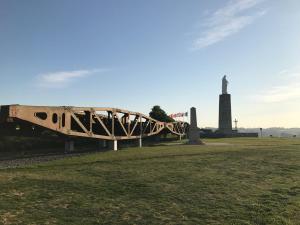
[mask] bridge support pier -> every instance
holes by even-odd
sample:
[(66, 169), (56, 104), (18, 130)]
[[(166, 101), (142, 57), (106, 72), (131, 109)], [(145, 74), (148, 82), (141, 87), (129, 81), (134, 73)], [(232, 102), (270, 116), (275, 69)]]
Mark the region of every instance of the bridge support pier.
[(99, 150), (103, 149), (107, 147), (107, 141), (105, 140), (99, 140), (98, 143), (98, 150)]
[(68, 153), (74, 151), (74, 141), (69, 139), (66, 139), (65, 142), (65, 153)]
[(113, 150), (116, 151), (118, 150), (118, 144), (117, 140), (114, 140), (113, 143)]
[(179, 135), (179, 139), (181, 142), (182, 138), (182, 135)]
[(142, 142), (142, 138), (141, 136), (138, 140), (139, 144), (139, 148), (142, 148), (143, 147)]

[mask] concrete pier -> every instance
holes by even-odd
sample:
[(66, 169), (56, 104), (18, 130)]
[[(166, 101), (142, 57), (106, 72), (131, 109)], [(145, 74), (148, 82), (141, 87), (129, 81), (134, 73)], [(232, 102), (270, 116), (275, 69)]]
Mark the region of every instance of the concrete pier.
[(69, 139), (66, 139), (65, 142), (65, 151), (66, 153), (74, 151), (74, 141)]
[(118, 151), (118, 142), (119, 141), (115, 140), (113, 142), (113, 149), (114, 151)]
[(99, 140), (98, 143), (98, 147), (97, 145), (98, 150), (102, 150), (106, 148), (107, 148), (107, 141), (105, 140)]

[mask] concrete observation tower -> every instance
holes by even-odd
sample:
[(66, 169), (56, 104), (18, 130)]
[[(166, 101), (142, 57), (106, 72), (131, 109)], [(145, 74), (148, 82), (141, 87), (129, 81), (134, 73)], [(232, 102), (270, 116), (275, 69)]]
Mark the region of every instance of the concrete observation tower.
[(232, 133), (232, 122), (231, 103), (231, 95), (227, 93), (228, 82), (225, 75), (222, 79), (222, 93), (219, 97), (219, 132), (226, 135), (231, 135)]

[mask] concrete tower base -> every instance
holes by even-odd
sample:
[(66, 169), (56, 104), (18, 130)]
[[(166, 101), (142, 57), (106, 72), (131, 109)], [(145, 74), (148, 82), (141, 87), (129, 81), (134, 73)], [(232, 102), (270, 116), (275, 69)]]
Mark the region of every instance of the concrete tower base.
[(231, 105), (231, 95), (229, 94), (221, 94), (219, 97), (219, 132), (225, 134), (232, 134), (232, 124)]

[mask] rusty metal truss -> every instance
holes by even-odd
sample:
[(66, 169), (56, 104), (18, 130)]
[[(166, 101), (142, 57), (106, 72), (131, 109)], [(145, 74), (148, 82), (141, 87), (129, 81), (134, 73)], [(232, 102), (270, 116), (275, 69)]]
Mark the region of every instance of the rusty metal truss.
[(83, 107), (59, 107), (37, 106), (11, 105), (4, 106), (0, 106), (0, 127), (10, 123), (16, 124), (20, 123), (33, 129), (37, 127), (51, 130), (63, 135), (70, 136), (93, 138), (107, 140), (121, 140), (136, 139), (156, 135), (164, 130), (179, 136), (183, 136), (186, 132), (187, 124), (183, 122), (164, 123), (142, 114), (121, 109), (113, 108)]

